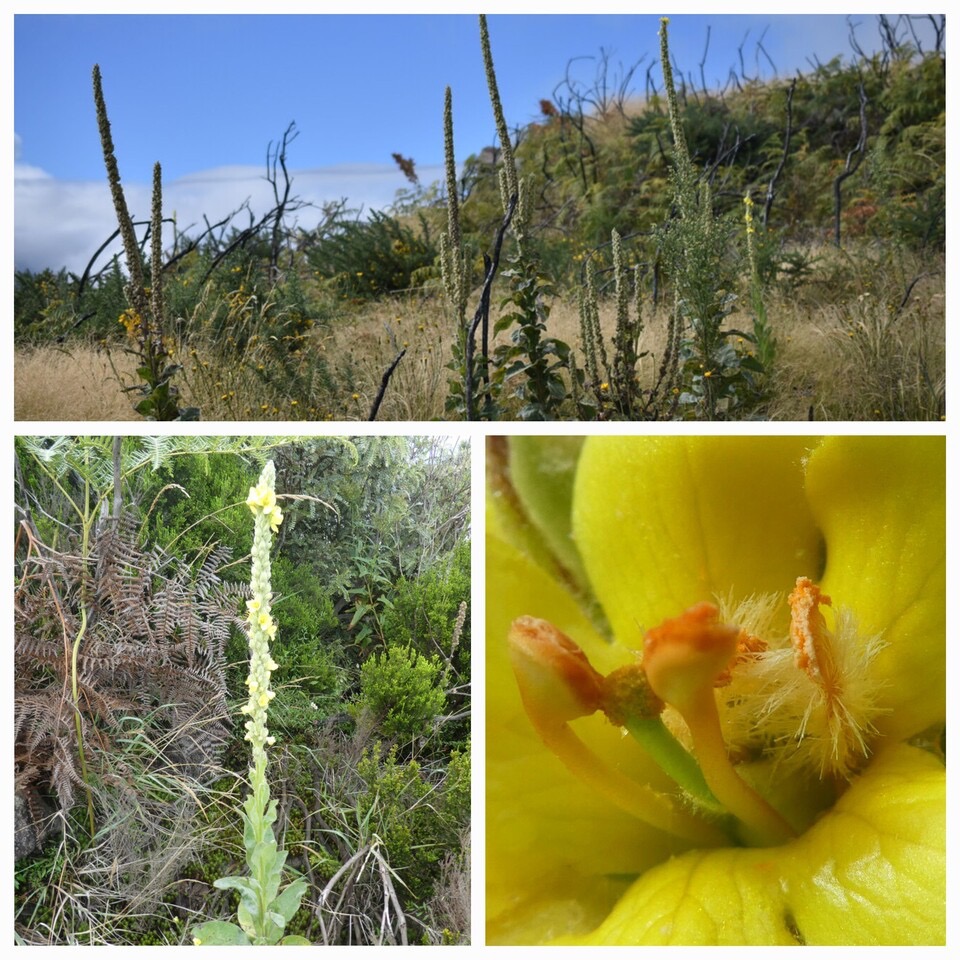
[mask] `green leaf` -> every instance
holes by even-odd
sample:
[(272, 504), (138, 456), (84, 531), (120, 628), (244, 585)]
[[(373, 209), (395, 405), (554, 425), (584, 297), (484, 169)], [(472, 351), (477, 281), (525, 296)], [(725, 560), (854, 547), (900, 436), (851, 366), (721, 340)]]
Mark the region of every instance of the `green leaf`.
[(374, 609), (370, 604), (358, 604), (349, 625), (350, 628), (355, 627), (361, 618)]
[(290, 883), (274, 900), (270, 905), (271, 910), (277, 912), (283, 919), (284, 926), (293, 918), (300, 906), (302, 898), (307, 890), (307, 883), (301, 878)]
[[(256, 879), (248, 877), (229, 877), (216, 879), (213, 885), (219, 889), (234, 889), (239, 892), (241, 899), (241, 907), (247, 910), (254, 924), (259, 913), (259, 894), (260, 886)], [(243, 923), (244, 928), (247, 929), (247, 924)]]
[(197, 945), (205, 946), (226, 945), (251, 945), (250, 939), (239, 926), (231, 922), (217, 920), (206, 922), (193, 929), (194, 940)]
[(247, 894), (256, 897), (258, 889), (258, 885), (255, 879), (248, 877), (225, 877), (214, 880), (213, 885), (219, 889), (237, 889), (242, 895)]

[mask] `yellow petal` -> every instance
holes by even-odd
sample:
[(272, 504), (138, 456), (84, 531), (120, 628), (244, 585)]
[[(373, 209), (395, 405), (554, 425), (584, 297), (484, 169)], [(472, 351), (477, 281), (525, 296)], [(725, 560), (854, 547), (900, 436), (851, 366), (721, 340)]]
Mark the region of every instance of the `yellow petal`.
[(795, 841), (773, 849), (728, 849), (710, 852), (695, 851), (656, 867), (637, 880), (598, 929), (584, 938), (566, 937), (556, 941), (564, 944), (707, 945), (875, 945), (936, 944), (945, 942), (945, 769), (935, 757), (911, 747), (897, 744), (878, 756), (827, 815)]
[(906, 745), (895, 745), (880, 754), (827, 815), (786, 851), (781, 868), (796, 925), (810, 944), (941, 944), (945, 942), (946, 820), (945, 811), (946, 777), (945, 767), (931, 755)]
[(639, 646), (641, 631), (703, 600), (733, 592), (735, 599), (757, 593), (788, 592), (797, 576), (819, 577), (823, 546), (804, 497), (802, 463), (814, 440), (786, 437), (603, 437), (587, 439), (581, 454), (574, 493), (574, 533), (589, 579), (620, 642)]
[(943, 437), (829, 437), (810, 457), (807, 473), (807, 493), (817, 521), (823, 531), (827, 546), (827, 561), (822, 586), (835, 605), (848, 607), (857, 617), (862, 635), (882, 632), (886, 645), (875, 662), (876, 677), (886, 682), (881, 702), (893, 711), (876, 719), (876, 726), (885, 734), (904, 739), (945, 719), (945, 691), (946, 584), (945, 573), (945, 443)]

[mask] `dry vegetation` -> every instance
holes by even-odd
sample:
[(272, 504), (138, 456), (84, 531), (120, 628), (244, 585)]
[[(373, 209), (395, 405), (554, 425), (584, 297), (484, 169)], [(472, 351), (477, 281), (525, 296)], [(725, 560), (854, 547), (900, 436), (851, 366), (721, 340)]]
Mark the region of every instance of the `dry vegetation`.
[[(902, 307), (907, 283), (874, 269), (868, 279), (848, 275), (844, 300), (836, 301), (836, 274), (829, 283), (814, 280), (799, 289), (770, 294), (767, 309), (777, 342), (777, 359), (767, 417), (776, 420), (932, 419), (944, 413), (944, 263), (913, 264), (909, 276), (920, 276)], [(205, 420), (366, 420), (387, 369), (402, 349), (406, 351), (391, 378), (377, 419), (419, 421), (443, 419), (453, 332), (441, 299), (418, 295), (351, 308), (343, 321), (312, 328), (304, 349), (288, 358), (287, 369), (310, 382), (310, 402), (291, 402), (283, 390), (258, 376), (256, 350), (226, 359), (209, 340), (186, 341), (180, 360), (184, 366), (180, 381), (184, 401), (201, 408)], [(134, 363), (118, 344), (108, 351), (98, 344), (80, 342), (69, 346), (28, 346), (17, 349), (15, 363), (15, 414), (18, 420), (139, 420), (122, 386), (136, 382)], [(652, 376), (663, 347), (667, 318), (664, 306), (647, 312), (641, 348), (651, 353), (640, 375)], [(554, 303), (549, 325), (551, 335), (579, 347), (579, 320), (576, 304), (566, 297)], [(614, 334), (614, 305), (601, 304), (601, 321), (608, 338)], [(820, 255), (842, 266), (842, 257), (826, 247)]]
[[(907, 18), (882, 19), (884, 48), (847, 65), (839, 58), (795, 78), (710, 91), (673, 80), (665, 19), (660, 28), (662, 78), (647, 75), (647, 101), (636, 99), (630, 85), (634, 67), (616, 72), (601, 52), (592, 86), (568, 74), (508, 151), (509, 129), (495, 91), (490, 98), (503, 155), (499, 159), (454, 157), (450, 90), (444, 118), (446, 186), (420, 184), (412, 160), (394, 155), (412, 185), (391, 210), (364, 219), (336, 204), (324, 209), (315, 229), (293, 225), (302, 201), (293, 194), (284, 157), (296, 133), (291, 123), (268, 163), (267, 178), (283, 201), (251, 227), (176, 238), (171, 252), (160, 249), (161, 179), (155, 168), (150, 258), (144, 258), (123, 199), (109, 136), (102, 140), (131, 277), (129, 284), (117, 261), (82, 279), (64, 271), (17, 272), (15, 289), (16, 415), (23, 420), (132, 418), (214, 421), (673, 419), (930, 420), (945, 410), (945, 60), (941, 19), (932, 50), (921, 49)], [(481, 17), (481, 48), (490, 91), (497, 87), (485, 19)], [(108, 127), (98, 69), (93, 73), (100, 132)]]
[[(92, 343), (78, 342), (67, 348), (54, 345), (24, 346), (15, 351), (14, 377), (15, 385), (15, 419), (24, 421), (97, 420), (140, 420), (111, 367), (110, 359), (105, 350)], [(128, 382), (133, 382), (135, 371), (132, 363), (125, 363), (116, 352), (114, 358)]]

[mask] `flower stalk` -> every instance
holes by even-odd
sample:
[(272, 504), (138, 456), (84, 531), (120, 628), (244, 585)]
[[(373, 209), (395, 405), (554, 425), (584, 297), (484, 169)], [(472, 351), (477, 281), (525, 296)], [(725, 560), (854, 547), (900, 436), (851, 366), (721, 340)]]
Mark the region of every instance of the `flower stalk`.
[(280, 891), (286, 853), (278, 848), (273, 829), (277, 814), (277, 801), (271, 798), (267, 770), (267, 747), (276, 743), (267, 726), (269, 704), (275, 695), (270, 685), (271, 674), (277, 667), (270, 654), (270, 643), (276, 636), (276, 626), (271, 613), (271, 569), (270, 554), (272, 534), (278, 530), (283, 517), (275, 496), (275, 469), (272, 461), (268, 461), (256, 486), (252, 488), (246, 501), (255, 518), (251, 578), (251, 598), (248, 602), (247, 626), (250, 655), (249, 675), (246, 681), (249, 697), (240, 710), (247, 716), (245, 738), (251, 745), (250, 789), (242, 807), (243, 837), (250, 876), (220, 878), (213, 883), (218, 889), (235, 889), (239, 892), (238, 923), (212, 920), (194, 929), (194, 945), (308, 945), (309, 941), (299, 936), (283, 936), (285, 928), (298, 909), (307, 887), (305, 880), (297, 879)]

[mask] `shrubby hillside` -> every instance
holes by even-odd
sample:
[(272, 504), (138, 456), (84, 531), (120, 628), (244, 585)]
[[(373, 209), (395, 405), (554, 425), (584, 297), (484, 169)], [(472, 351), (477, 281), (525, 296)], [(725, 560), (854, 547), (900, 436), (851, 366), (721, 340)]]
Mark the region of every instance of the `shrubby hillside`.
[[(797, 76), (761, 82), (735, 69), (721, 92), (698, 86), (693, 63), (670, 70), (668, 27), (663, 29), (661, 59), (642, 77), (614, 70), (602, 54), (593, 85), (569, 79), (542, 97), (537, 121), (515, 128), (499, 111), (494, 61), (482, 19), (478, 70), (486, 69), (501, 145), (457, 159), (448, 136), (447, 177), (442, 184), (420, 184), (414, 159), (393, 154), (410, 183), (391, 210), (362, 219), (344, 203), (329, 206), (313, 230), (290, 227), (298, 201), (285, 174), (294, 128), (288, 128), (267, 166), (281, 200), (272, 212), (242, 230), (221, 225), (198, 237), (179, 237), (173, 250), (147, 252), (133, 301), (119, 265), (95, 260), (82, 277), (52, 272), (16, 275), (15, 324), (18, 352), (18, 416), (45, 418), (37, 354), (54, 343), (71, 351), (80, 370), (88, 369), (92, 351), (107, 349), (120, 383), (138, 384), (137, 413), (155, 418), (296, 419), (396, 418), (405, 419), (937, 418), (943, 414), (943, 262), (945, 242), (945, 54), (942, 31), (931, 49), (920, 48), (901, 20), (884, 20), (886, 44), (879, 53), (822, 63)], [(452, 129), (457, 104), (449, 102), (445, 124)]]

